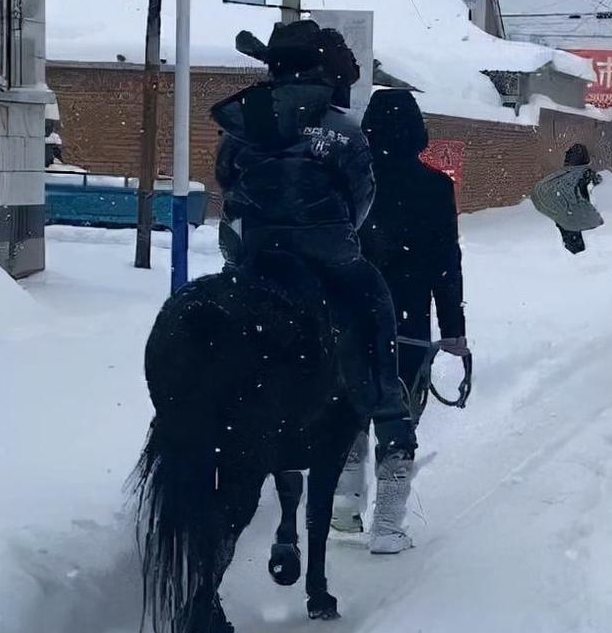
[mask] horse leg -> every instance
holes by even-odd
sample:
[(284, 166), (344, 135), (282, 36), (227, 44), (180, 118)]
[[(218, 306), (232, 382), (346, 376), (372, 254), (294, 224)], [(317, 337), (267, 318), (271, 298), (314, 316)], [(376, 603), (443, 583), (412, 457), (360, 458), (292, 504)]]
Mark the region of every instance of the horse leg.
[(301, 554), (298, 546), (297, 521), (297, 512), (303, 491), (303, 477), (300, 471), (286, 471), (275, 474), (275, 482), (282, 511), (281, 522), (276, 533), (276, 543), (272, 545), (268, 568), (269, 572), (276, 583), (283, 586), (289, 586), (295, 584), (301, 575)]
[(308, 565), (306, 583), (308, 599), (307, 607), (310, 618), (327, 620), (339, 617), (336, 598), (328, 593), (325, 573), (326, 561), (326, 547), (331, 523), (334, 493), (349, 452), (358, 432), (358, 416), (345, 405), (345, 411), (336, 406), (329, 410), (324, 428), (332, 429), (336, 433), (321, 437), (321, 441), (313, 449), (314, 458), (311, 465), (308, 486), (307, 524), (308, 528)]
[(227, 621), (218, 592), (223, 577), (233, 558), (237, 541), (243, 531), (250, 523), (257, 509), (261, 491), (266, 475), (262, 472), (256, 472), (232, 466), (219, 470), (218, 488), (217, 492), (219, 496), (214, 515), (210, 519), (215, 522), (217, 537), (210, 581), (196, 590), (188, 625), (185, 629), (185, 633), (234, 633), (234, 627)]

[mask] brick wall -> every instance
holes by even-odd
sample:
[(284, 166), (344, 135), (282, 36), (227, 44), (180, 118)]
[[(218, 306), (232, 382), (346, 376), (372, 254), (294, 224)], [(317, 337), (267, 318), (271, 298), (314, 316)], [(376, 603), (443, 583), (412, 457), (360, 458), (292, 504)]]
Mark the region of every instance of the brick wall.
[(428, 116), (427, 121), (431, 139), (453, 139), (465, 141), (465, 148), (460, 205), (462, 211), (467, 212), (483, 208), (503, 206), (517, 203), (537, 180), (538, 172), (535, 157), (538, 151), (537, 136), (531, 128), (484, 121), (477, 121), (436, 116)]
[[(612, 125), (579, 116), (543, 111), (537, 128), (432, 115), (427, 117), (432, 138), (456, 139), (465, 141), (465, 159), (460, 209), (467, 212), (489, 207), (515, 204), (528, 194), (537, 180), (560, 166), (566, 149), (575, 142), (586, 143), (598, 168), (612, 168), (612, 151), (608, 142), (612, 135)], [(61, 113), (65, 160), (92, 170), (123, 175), (138, 175), (141, 114), (140, 68), (123, 65), (50, 64), (47, 73), (49, 86), (57, 93)], [(214, 162), (219, 135), (207, 112), (214, 103), (256, 80), (261, 73), (247, 69), (195, 69), (192, 74), (191, 177), (204, 182), (209, 190), (216, 194), (218, 188), (214, 180)], [(173, 117), (172, 75), (164, 72), (160, 87), (159, 170), (172, 173), (172, 139)], [(218, 194), (213, 197), (212, 213), (219, 210)]]
[[(141, 71), (138, 67), (111, 64), (96, 66), (85, 64), (60, 65), (49, 63), (47, 73), (47, 82), (57, 95), (62, 125), (61, 134), (64, 147), (64, 160), (93, 171), (122, 175), (138, 175), (139, 169), (140, 134), (142, 116)], [(192, 74), (191, 130), (191, 178), (204, 182), (211, 192), (217, 191), (214, 175), (215, 156), (219, 137), (217, 128), (209, 116), (210, 107), (219, 100), (253, 83), (259, 75), (256, 71), (245, 69), (195, 69)], [(159, 110), (158, 171), (168, 174), (172, 174), (173, 134), (173, 74), (164, 71), (160, 84)], [(218, 199), (214, 197), (212, 211), (218, 210)]]
[(539, 126), (532, 127), (438, 116), (427, 116), (430, 136), (435, 139), (456, 139), (465, 141), (465, 151), (461, 197), (461, 210), (468, 212), (490, 207), (496, 207), (516, 204), (529, 194), (537, 181), (561, 166), (567, 149), (575, 143), (584, 143), (589, 149), (595, 166), (599, 169), (612, 169), (612, 124), (580, 116), (545, 110), (541, 113)]

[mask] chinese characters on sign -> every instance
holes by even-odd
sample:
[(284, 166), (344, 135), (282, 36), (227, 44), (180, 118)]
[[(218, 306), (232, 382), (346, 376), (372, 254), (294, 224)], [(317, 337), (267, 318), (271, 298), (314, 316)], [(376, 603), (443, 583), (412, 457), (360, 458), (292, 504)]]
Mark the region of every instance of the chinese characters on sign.
[(460, 212), (460, 207), (459, 209), (462, 180), (465, 144), (464, 141), (439, 139), (430, 140), (430, 143), (426, 150), (420, 156), (423, 163), (447, 175), (454, 181), (455, 195), (457, 206), (457, 211)]
[(576, 55), (592, 60), (594, 69), (597, 75), (597, 81), (589, 86), (587, 97), (587, 102), (599, 108), (612, 108), (612, 50), (582, 50), (571, 50), (570, 52)]

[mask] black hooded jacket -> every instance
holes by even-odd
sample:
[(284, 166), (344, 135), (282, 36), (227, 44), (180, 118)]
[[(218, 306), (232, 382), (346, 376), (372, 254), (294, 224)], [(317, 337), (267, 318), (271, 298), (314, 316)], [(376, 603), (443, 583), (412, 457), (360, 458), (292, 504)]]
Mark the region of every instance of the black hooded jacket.
[(452, 179), (444, 174), (424, 165), (418, 158), (427, 145), (428, 139), (422, 115), (412, 95), (407, 90), (383, 90), (374, 94), (362, 125), (370, 144), (374, 159), (377, 193), (373, 207), (360, 232), (363, 255), (382, 271), (393, 296), (400, 335), (427, 340), (431, 338), (431, 306), (433, 297), (436, 304), (438, 321), (443, 339), (465, 336), (461, 252), (458, 242), (458, 224)]
[(368, 145), (358, 125), (331, 104), (333, 89), (315, 81), (309, 81), (305, 72), (299, 82), (293, 74), (286, 82), (277, 79), (251, 87), (214, 106), (212, 115), (225, 134), (217, 157), (216, 176), (224, 194), (227, 221), (241, 219), (245, 249), (258, 250), (279, 241), (288, 249), (308, 258), (325, 263), (340, 263), (355, 259), (360, 253), (356, 228), (362, 224), (371, 206), (375, 188)]

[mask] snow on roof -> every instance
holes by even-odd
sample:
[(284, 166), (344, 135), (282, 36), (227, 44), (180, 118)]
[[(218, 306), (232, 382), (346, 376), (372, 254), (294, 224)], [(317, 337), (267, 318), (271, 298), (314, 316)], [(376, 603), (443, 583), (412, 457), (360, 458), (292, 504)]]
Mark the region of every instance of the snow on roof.
[(554, 52), (552, 62), (556, 70), (562, 73), (576, 76), (591, 82), (597, 81), (597, 77), (591, 60), (557, 49), (552, 49)]
[[(449, 63), (459, 58), (475, 70), (505, 70), (531, 72), (551, 62), (562, 72), (590, 80), (594, 78), (590, 61), (563, 52), (529, 43), (502, 40), (482, 32), (468, 21), (466, 5), (460, 0), (416, 0), (412, 3), (405, 0), (384, 0), (375, 9), (375, 48), (381, 57), (390, 48), (429, 53), (444, 47)], [(47, 0), (47, 28), (48, 58), (56, 60), (91, 61), (114, 61), (118, 53), (124, 55), (128, 62), (141, 62), (143, 58), (147, 0), (106, 0), (102, 2), (84, 2), (80, 0)], [(224, 3), (220, 0), (198, 0), (192, 3), (192, 43), (194, 65), (256, 65), (255, 61), (236, 52), (234, 48), (234, 37), (241, 28), (248, 28), (265, 41), (280, 13), (276, 10)], [(174, 60), (174, 2), (162, 4), (162, 56), (170, 61)], [(307, 8), (372, 10), (372, 0), (303, 0)]]
[(567, 52), (530, 43), (504, 40), (491, 36), (470, 25), (472, 32), (468, 37), (473, 40), (472, 45), (461, 51), (461, 55), (473, 66), (481, 70), (521, 72), (534, 72), (550, 63), (559, 72), (580, 78), (586, 81), (592, 81), (596, 79), (591, 61), (577, 56)]
[[(383, 63), (383, 69), (425, 92), (423, 100), (438, 105), (437, 109), (454, 107), (461, 112), (480, 110), (483, 106), (498, 110), (503, 120), (509, 114), (501, 107), (501, 99), (490, 80), (481, 74), (482, 70), (534, 71), (551, 62), (558, 71), (591, 81), (594, 77), (590, 61), (559, 51), (527, 43), (501, 40), (485, 33), (469, 22), (466, 5), (460, 0), (386, 0), (374, 3), (370, 0), (303, 0), (303, 6), (310, 9), (325, 9), (375, 10), (374, 44), (376, 57)], [(49, 60), (114, 61), (119, 53), (129, 62), (143, 62), (147, 0), (111, 0), (87, 2), (80, 0), (47, 0), (47, 39)], [(192, 4), (192, 61), (193, 65), (254, 67), (260, 64), (234, 50), (234, 39), (239, 29), (248, 28), (266, 42), (279, 13), (277, 9), (225, 4), (220, 0), (195, 0)], [(162, 6), (162, 57), (170, 63), (174, 60), (174, 2), (165, 2)]]

